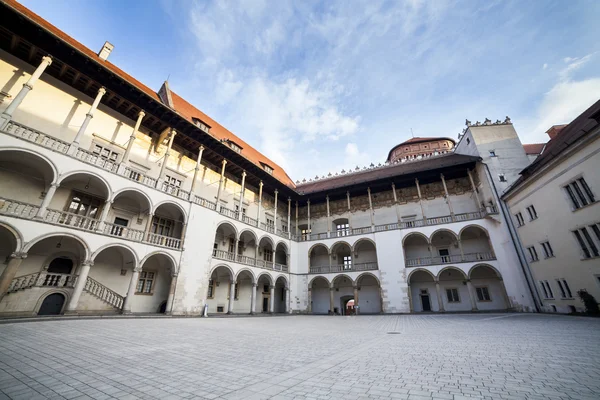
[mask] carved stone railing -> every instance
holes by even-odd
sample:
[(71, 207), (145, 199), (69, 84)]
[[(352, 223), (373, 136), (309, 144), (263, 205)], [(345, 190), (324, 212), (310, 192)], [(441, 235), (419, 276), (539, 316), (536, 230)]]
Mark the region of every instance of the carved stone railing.
[(277, 263), (274, 264), (274, 269), (275, 271), (288, 272), (288, 266), (283, 264)]
[(258, 226), (258, 220), (255, 219), (247, 216), (248, 215), (243, 215), (242, 218), (242, 222), (243, 222), (250, 225), (254, 226)]
[(222, 250), (215, 249), (214, 251), (213, 249), (213, 257), (216, 258), (223, 260), (230, 261), (234, 261), (235, 259), (235, 253)]
[(478, 253), (470, 253), (462, 255), (453, 255), (429, 257), (425, 257), (406, 259), (406, 267), (425, 266), (469, 262), (486, 261), (497, 260), (494, 254), (490, 252), (480, 252)]
[(156, 183), (156, 179), (148, 176), (132, 169), (129, 167), (125, 166), (119, 171), (119, 175), (134, 181), (150, 187), (155, 187)]
[(235, 211), (227, 208), (223, 206), (220, 206), (219, 211), (220, 214), (224, 215), (236, 220), (238, 219), (238, 212)]
[(38, 213), (39, 207), (31, 204), (3, 198), (0, 198), (0, 214), (5, 215), (28, 219), (32, 219)]
[(6, 132), (12, 135), (61, 153), (66, 153), (70, 147), (69, 143), (45, 134), (41, 132), (10, 120), (5, 130)]
[(39, 273), (30, 274), (14, 278), (11, 283), (8, 289), (8, 293), (14, 292), (36, 286), (39, 277)]
[(261, 228), (262, 229), (270, 233), (275, 233), (275, 229), (274, 225), (265, 223), (266, 222), (261, 222), (260, 226)]
[(104, 233), (111, 236), (120, 237), (125, 239), (139, 242), (143, 241), (145, 232), (144, 231), (130, 228), (124, 226), (111, 223), (105, 223), (103, 230)]
[(76, 275), (68, 274), (50, 273), (43, 271), (44, 272), (30, 274), (14, 278), (11, 283), (8, 289), (9, 293), (27, 289), (33, 287), (52, 287), (73, 288), (76, 279)]
[(235, 262), (246, 265), (260, 268), (264, 269), (280, 271), (284, 272), (288, 272), (289, 270), (288, 266), (283, 264), (278, 263), (274, 263), (271, 261), (267, 261), (260, 259), (256, 259), (252, 257), (240, 255), (235, 256), (235, 253), (222, 250), (218, 250), (216, 248), (213, 252), (213, 258), (217, 259), (231, 262)]
[(216, 210), (216, 203), (214, 202), (212, 202), (201, 197), (195, 195), (194, 198), (193, 202), (201, 206), (212, 210)]
[(366, 263), (362, 263), (347, 265), (335, 265), (313, 266), (309, 266), (309, 274), (339, 273), (344, 272), (363, 271), (378, 270), (378, 266), (377, 262), (368, 262)]
[(84, 290), (117, 309), (121, 311), (124, 301), (124, 297), (95, 280), (90, 277), (88, 277), (85, 284)]
[(99, 222), (97, 219), (80, 215), (74, 214), (69, 212), (50, 209), (48, 209), (44, 217), (44, 221), (50, 223), (62, 225), (66, 225), (71, 227), (88, 231), (94, 231), (98, 226)]
[(102, 157), (89, 151), (84, 149), (78, 148), (75, 152), (74, 157), (86, 163), (94, 165), (106, 170), (113, 172), (117, 172), (118, 168), (118, 164), (116, 162), (102, 158)]
[(148, 243), (173, 249), (181, 249), (181, 239), (176, 238), (157, 234), (153, 233), (148, 233), (145, 241)]
[(253, 257), (246, 256), (242, 255), (238, 255), (237, 258), (237, 262), (243, 264), (253, 266), (257, 265), (256, 264), (256, 259)]
[(163, 182), (161, 186), (161, 190), (166, 193), (174, 196), (184, 200), (189, 200), (190, 196), (189, 192), (184, 190), (179, 187), (174, 185), (167, 182)]

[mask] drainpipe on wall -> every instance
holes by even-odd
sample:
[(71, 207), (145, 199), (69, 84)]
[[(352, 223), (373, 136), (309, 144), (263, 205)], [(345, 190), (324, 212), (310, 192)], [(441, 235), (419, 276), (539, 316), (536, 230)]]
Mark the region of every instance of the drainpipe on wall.
[(541, 312), (540, 308), (542, 304), (534, 282), (532, 274), (526, 259), (525, 254), (513, 223), (513, 221), (510, 217), (510, 213), (508, 212), (506, 204), (500, 199), (496, 186), (490, 172), (487, 164), (482, 162), (486, 169), (486, 174), (488, 179), (491, 183), (493, 188), (493, 193), (504, 218), (507, 222), (509, 232), (522, 269), (529, 289), (534, 301), (534, 304), (537, 312)]

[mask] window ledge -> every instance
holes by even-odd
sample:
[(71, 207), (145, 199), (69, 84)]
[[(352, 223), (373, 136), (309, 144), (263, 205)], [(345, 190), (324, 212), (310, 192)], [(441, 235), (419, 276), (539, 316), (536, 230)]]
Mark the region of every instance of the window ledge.
[(582, 258), (579, 260), (583, 261), (594, 260), (600, 259), (600, 256), (591, 256), (593, 257), (586, 258)]
[(578, 208), (573, 209), (572, 212), (576, 212), (587, 208), (593, 205), (600, 203), (600, 201), (597, 200), (593, 202)]
[(151, 296), (153, 296), (153, 293), (148, 293), (136, 292), (135, 295)]

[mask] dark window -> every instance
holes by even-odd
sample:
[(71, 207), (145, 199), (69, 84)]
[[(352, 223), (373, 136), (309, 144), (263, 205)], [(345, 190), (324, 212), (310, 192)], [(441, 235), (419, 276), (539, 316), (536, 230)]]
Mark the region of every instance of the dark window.
[(460, 302), (458, 291), (458, 289), (454, 288), (449, 288), (451, 289), (446, 289), (447, 298), (449, 303), (456, 302)]
[(488, 288), (486, 287), (477, 287), (476, 290), (478, 301), (489, 301), (491, 300)]

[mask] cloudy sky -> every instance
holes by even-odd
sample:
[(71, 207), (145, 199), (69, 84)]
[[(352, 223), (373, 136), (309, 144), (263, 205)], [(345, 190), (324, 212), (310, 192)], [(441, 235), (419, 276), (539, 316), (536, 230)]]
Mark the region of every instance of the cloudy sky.
[(434, 0), (384, 1), (241, 0), (215, 1), (169, 0), (88, 1), (70, 0), (21, 0), (28, 7), (95, 51), (107, 40), (116, 45), (110, 60), (155, 90), (168, 78), (172, 89), (285, 168), (293, 180), (384, 161), (390, 148), (412, 136), (458, 136), (466, 118), (473, 121), (511, 117), (523, 143), (546, 141), (546, 131), (552, 124), (567, 123), (600, 98), (600, 26), (596, 17), (600, 14), (600, 2), (594, 0), (558, 1), (456, 1)]

